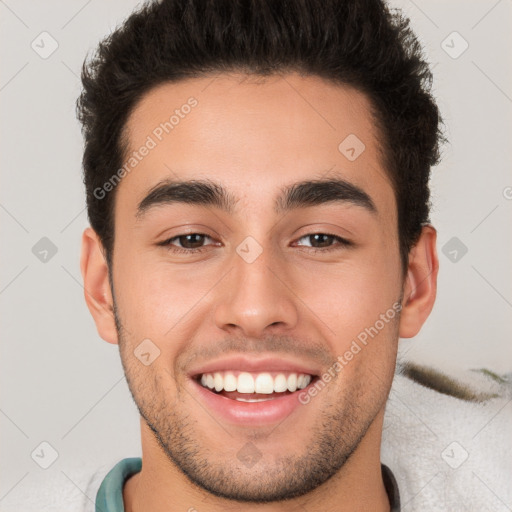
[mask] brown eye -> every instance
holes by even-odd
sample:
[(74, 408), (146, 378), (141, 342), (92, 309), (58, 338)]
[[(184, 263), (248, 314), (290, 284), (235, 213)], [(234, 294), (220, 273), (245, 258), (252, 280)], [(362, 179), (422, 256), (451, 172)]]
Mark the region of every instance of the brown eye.
[(323, 234), (324, 233), (320, 233), (318, 234), (308, 235), (309, 238), (312, 244), (312, 246), (317, 247), (326, 247), (331, 245), (335, 238), (333, 235)]
[[(311, 245), (306, 245), (300, 244), (298, 245), (305, 247), (311, 247), (314, 251), (319, 250), (326, 249), (321, 252), (325, 252), (331, 249), (342, 248), (351, 245), (351, 242), (345, 239), (335, 235), (324, 233), (316, 233), (312, 234), (309, 234), (302, 237), (298, 240), (308, 239)], [(338, 242), (334, 244), (333, 242)]]
[(180, 244), (182, 248), (194, 249), (202, 246), (206, 237), (206, 235), (196, 233), (192, 233), (194, 234), (183, 235), (176, 237)]
[(158, 243), (157, 245), (167, 247), (171, 251), (179, 253), (192, 253), (202, 251), (200, 250), (206, 249), (207, 245), (204, 245), (206, 239), (212, 240), (210, 236), (200, 233), (190, 233), (176, 236)]

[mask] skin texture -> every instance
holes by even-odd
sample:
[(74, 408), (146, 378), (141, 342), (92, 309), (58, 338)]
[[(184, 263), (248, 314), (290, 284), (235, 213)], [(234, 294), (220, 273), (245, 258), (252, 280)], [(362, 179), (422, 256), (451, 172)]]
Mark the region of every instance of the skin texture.
[[(115, 236), (111, 289), (101, 243), (91, 227), (84, 231), (81, 265), (87, 303), (102, 339), (118, 346), (129, 386), (141, 415), (143, 470), (127, 482), (124, 493), (126, 511), (172, 511), (176, 510), (319, 511), (390, 510), (380, 471), (380, 446), (384, 408), (394, 375), (398, 338), (416, 336), (434, 305), (438, 264), (435, 228), (425, 225), (418, 243), (411, 251), (407, 275), (401, 276), (395, 195), (379, 154), (378, 138), (367, 97), (352, 88), (330, 84), (319, 78), (291, 74), (262, 78), (223, 74), (163, 85), (148, 92), (136, 106), (125, 127), (130, 150), (136, 150), (162, 121), (193, 96), (199, 103), (116, 187)], [(372, 325), (398, 301), (402, 308), (309, 404), (300, 407), (278, 425), (237, 426), (212, 416), (196, 398), (187, 371), (222, 355), (275, 356), (305, 364), (322, 372), (349, 349), (357, 335)], [(276, 214), (273, 203), (281, 188), (301, 180), (340, 177), (362, 188), (376, 205), (376, 215), (352, 203), (329, 203)], [(231, 215), (217, 208), (176, 203), (153, 207), (137, 220), (136, 207), (157, 182), (166, 179), (208, 179), (222, 184), (237, 201)], [(203, 253), (177, 254), (157, 243), (187, 233), (206, 233)], [(365, 143), (364, 153), (351, 162), (337, 148), (350, 133)], [(134, 354), (135, 348), (148, 337), (161, 352), (151, 365), (144, 366)], [(248, 264), (235, 250), (248, 235), (261, 245), (262, 255)], [(352, 246), (337, 245), (335, 238), (324, 244), (330, 252), (313, 252), (315, 233), (329, 233), (351, 240)], [(261, 458), (249, 469), (236, 455), (250, 441), (261, 451)]]

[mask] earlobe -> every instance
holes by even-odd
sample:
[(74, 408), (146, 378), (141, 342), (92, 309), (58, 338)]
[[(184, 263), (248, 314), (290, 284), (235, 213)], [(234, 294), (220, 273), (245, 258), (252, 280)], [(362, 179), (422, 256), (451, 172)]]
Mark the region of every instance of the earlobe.
[(399, 337), (404, 338), (411, 338), (417, 334), (431, 312), (435, 302), (437, 287), (437, 279), (439, 264), (436, 247), (437, 232), (433, 226), (427, 225), (422, 228), (421, 236), (415, 246), (410, 250), (408, 269), (404, 285), (404, 292), (400, 322)]
[(80, 265), (84, 286), (84, 295), (86, 303), (96, 325), (98, 332), (102, 339), (113, 344), (117, 344), (118, 340), (113, 311), (113, 300), (108, 275), (108, 266), (103, 253), (101, 241), (96, 233), (92, 228), (89, 227), (84, 230), (82, 237), (82, 244)]

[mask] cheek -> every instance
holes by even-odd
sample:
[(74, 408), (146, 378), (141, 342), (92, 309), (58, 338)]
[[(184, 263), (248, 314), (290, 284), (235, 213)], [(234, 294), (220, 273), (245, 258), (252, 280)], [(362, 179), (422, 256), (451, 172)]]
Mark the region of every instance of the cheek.
[[(313, 272), (304, 272), (297, 276), (295, 288), (297, 294), (303, 302), (324, 323), (326, 339), (334, 340), (340, 350), (362, 331), (366, 328), (371, 326), (379, 319), (380, 315), (392, 308), (399, 296), (399, 275), (394, 271), (388, 270), (396, 267), (396, 261), (391, 262), (381, 254), (381, 258), (375, 257), (368, 258), (368, 265), (362, 258), (345, 263), (335, 271), (331, 268), (317, 269)], [(312, 274), (315, 278), (311, 279)]]
[(177, 269), (167, 265), (163, 262), (153, 263), (142, 255), (133, 254), (120, 261), (116, 268), (115, 282), (116, 298), (122, 319), (127, 325), (134, 336), (159, 340), (171, 337), (182, 329), (185, 320), (193, 317), (194, 309), (202, 300), (218, 279), (218, 272), (204, 271), (198, 272), (197, 267), (193, 269), (184, 265)]

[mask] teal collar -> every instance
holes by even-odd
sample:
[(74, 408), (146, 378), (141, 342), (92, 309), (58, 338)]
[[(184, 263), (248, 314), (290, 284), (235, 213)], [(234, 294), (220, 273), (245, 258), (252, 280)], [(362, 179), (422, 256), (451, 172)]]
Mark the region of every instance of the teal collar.
[[(123, 497), (123, 487), (125, 482), (133, 475), (141, 471), (142, 465), (142, 460), (139, 456), (132, 458), (126, 458), (117, 463), (104, 478), (98, 491), (95, 504), (96, 512), (125, 512)], [(381, 464), (382, 475), (391, 506), (391, 512), (400, 512), (400, 500), (398, 488), (394, 475), (386, 465)]]
[(117, 463), (109, 472), (105, 477), (100, 486), (97, 493), (95, 505), (96, 512), (124, 512), (123, 487), (126, 480), (131, 476), (141, 471), (142, 465), (142, 460), (139, 456), (132, 458), (126, 458)]

